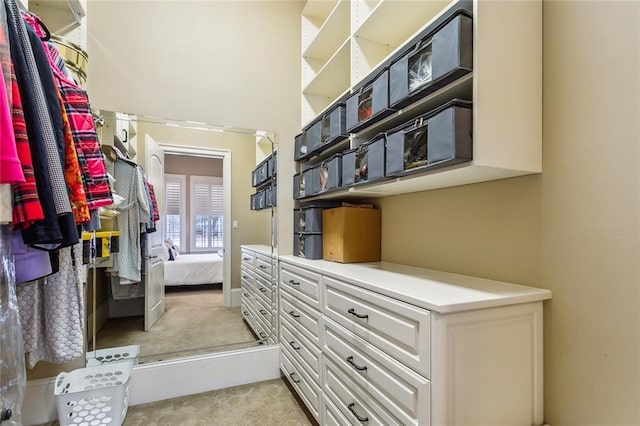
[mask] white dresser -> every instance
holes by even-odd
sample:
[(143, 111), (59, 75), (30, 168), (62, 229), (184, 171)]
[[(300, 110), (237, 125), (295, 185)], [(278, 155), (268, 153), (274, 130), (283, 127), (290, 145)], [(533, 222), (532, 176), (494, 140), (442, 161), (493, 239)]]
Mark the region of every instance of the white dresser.
[(257, 245), (242, 245), (241, 250), (241, 284), (242, 288), (241, 311), (244, 318), (258, 338), (264, 339), (269, 343), (274, 345), (277, 341), (277, 265), (277, 257), (273, 255), (269, 246)]
[(547, 290), (387, 263), (343, 264), (319, 260), (312, 261), (292, 256), (280, 256), (280, 324), (281, 370), (320, 425), (344, 425), (349, 424), (446, 426), (469, 425), (539, 425), (543, 424), (542, 302), (552, 296)]

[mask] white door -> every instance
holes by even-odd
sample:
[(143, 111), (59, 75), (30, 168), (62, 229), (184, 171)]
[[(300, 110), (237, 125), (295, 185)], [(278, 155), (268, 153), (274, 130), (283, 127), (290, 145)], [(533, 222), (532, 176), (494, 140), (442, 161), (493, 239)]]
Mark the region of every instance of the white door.
[(156, 224), (156, 232), (148, 234), (146, 261), (146, 274), (144, 278), (145, 292), (145, 331), (148, 331), (163, 314), (165, 309), (164, 304), (164, 274), (162, 253), (165, 248), (163, 239), (164, 213), (164, 151), (149, 135), (145, 135), (145, 172), (148, 180), (153, 186), (156, 199), (158, 206), (160, 219)]

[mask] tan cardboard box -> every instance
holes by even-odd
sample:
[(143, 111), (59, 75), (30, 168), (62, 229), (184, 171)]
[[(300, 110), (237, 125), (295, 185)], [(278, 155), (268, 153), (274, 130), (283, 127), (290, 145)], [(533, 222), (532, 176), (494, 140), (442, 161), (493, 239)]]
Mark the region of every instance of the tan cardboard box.
[(379, 209), (348, 207), (330, 209), (323, 210), (323, 259), (345, 263), (380, 261), (381, 253), (381, 213)]

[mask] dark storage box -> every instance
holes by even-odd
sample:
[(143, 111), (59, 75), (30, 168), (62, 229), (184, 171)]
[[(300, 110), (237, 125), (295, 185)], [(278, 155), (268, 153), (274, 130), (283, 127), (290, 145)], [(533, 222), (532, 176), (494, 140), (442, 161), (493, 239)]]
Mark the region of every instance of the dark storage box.
[(401, 108), (410, 104), (472, 71), (473, 63), (473, 29), (472, 18), (460, 11), (460, 14), (449, 18), (449, 21), (434, 28), (428, 28), (412, 46), (411, 50), (406, 53), (389, 67), (389, 105), (394, 108)]
[(267, 208), (272, 207), (276, 205), (277, 191), (276, 193), (277, 186), (275, 185), (270, 185), (264, 189), (265, 195), (265, 208)]
[(386, 155), (386, 176), (393, 176), (436, 167), (450, 165), (472, 160), (472, 115), (471, 102), (455, 100), (432, 112), (395, 129), (387, 132)]
[(347, 188), (353, 185), (354, 183), (356, 156), (356, 149), (351, 149), (353, 150), (348, 150), (343, 153), (342, 162), (342, 188)]
[(273, 152), (268, 158), (269, 166), (270, 178), (273, 177), (277, 176), (277, 152)]
[(257, 210), (264, 209), (266, 204), (265, 201), (266, 201), (266, 197), (265, 190), (264, 190), (257, 192)]
[(389, 71), (385, 68), (381, 73), (358, 89), (354, 89), (351, 96), (347, 99), (346, 106), (346, 126), (348, 132), (356, 132), (391, 114), (393, 110), (389, 109)]
[(257, 210), (258, 208), (258, 200), (257, 195), (259, 194), (255, 193), (257, 194), (251, 194), (250, 197), (250, 209), (253, 210)]
[(300, 257), (313, 260), (322, 259), (322, 234), (296, 233), (298, 234), (294, 234), (294, 255)]
[(343, 155), (343, 170), (342, 174), (343, 178), (343, 188), (360, 183), (376, 181), (385, 177), (385, 134), (380, 134), (370, 141), (363, 144), (359, 147), (345, 152)]
[(321, 207), (310, 206), (297, 209), (294, 209), (294, 233), (318, 233), (322, 232), (322, 211), (325, 209)]
[(303, 132), (296, 136), (294, 140), (294, 161), (298, 161), (306, 157), (309, 152), (307, 144), (307, 140), (305, 132)]
[(303, 172), (293, 175), (293, 199), (299, 199), (304, 197), (306, 193), (306, 184), (304, 174)]
[(314, 176), (313, 178), (315, 187), (313, 193), (315, 194), (325, 192), (331, 190), (340, 188), (342, 184), (342, 154), (338, 153), (320, 163), (314, 167)]
[(323, 116), (321, 131), (321, 144), (322, 148), (327, 148), (340, 140), (348, 137), (348, 133), (346, 129), (346, 105), (342, 103), (336, 105)]
[(258, 173), (256, 169), (255, 168), (252, 172), (252, 186), (254, 187), (258, 186)]
[(313, 123), (305, 132), (307, 144), (308, 156), (309, 156), (319, 149), (322, 143), (322, 131), (323, 123), (322, 119), (319, 119)]

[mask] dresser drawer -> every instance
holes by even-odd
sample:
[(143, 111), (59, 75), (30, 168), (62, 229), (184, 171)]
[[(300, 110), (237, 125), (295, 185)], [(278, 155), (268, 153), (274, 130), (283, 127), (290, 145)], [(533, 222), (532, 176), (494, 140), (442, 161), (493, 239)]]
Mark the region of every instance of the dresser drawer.
[(257, 295), (263, 299), (266, 304), (271, 305), (273, 302), (273, 294), (271, 282), (261, 276), (257, 276), (254, 284), (254, 288)]
[(300, 366), (297, 362), (290, 357), (285, 351), (281, 351), (280, 358), (280, 364), (281, 370), (290, 382), (315, 419), (319, 421), (319, 411), (321, 396), (320, 388)]
[(294, 266), (281, 264), (280, 276), (281, 282), (281, 288), (284, 288), (308, 304), (319, 310), (321, 306), (320, 303), (320, 275)]
[(292, 326), (306, 336), (311, 341), (320, 348), (321, 323), (322, 323), (320, 312), (300, 301), (296, 299), (286, 291), (280, 291), (280, 317), (289, 319)]
[(430, 315), (429, 311), (408, 304), (328, 277), (324, 277), (324, 299), (323, 313), (347, 329), (386, 353), (430, 379)]
[(318, 383), (320, 383), (321, 361), (321, 350), (313, 343), (291, 325), (286, 317), (281, 319), (280, 324), (280, 340), (284, 350), (288, 350), (291, 354), (307, 371), (310, 376)]
[(324, 395), (321, 402), (321, 409), (320, 416), (323, 420), (323, 426), (342, 426), (347, 425), (351, 423), (329, 399), (326, 395)]
[(328, 356), (357, 383), (369, 392), (374, 399), (390, 413), (405, 425), (420, 425), (428, 423), (430, 416), (430, 384), (428, 380), (411, 370), (330, 320), (325, 320), (323, 327), (323, 352)]
[(270, 329), (272, 322), (273, 310), (270, 303), (265, 302), (262, 298), (258, 296), (253, 296), (256, 297), (256, 301), (253, 305), (257, 316), (267, 324)]
[(241, 264), (242, 266), (246, 266), (252, 269), (254, 269), (253, 268), (255, 264), (255, 254), (252, 252), (246, 250), (242, 250), (241, 255)]
[(273, 263), (271, 258), (257, 254), (255, 260), (255, 271), (258, 273), (263, 273), (266, 278), (271, 279), (272, 274), (273, 270)]
[(328, 358), (324, 356), (323, 360), (324, 380), (324, 391), (328, 397), (348, 420), (350, 424), (385, 425), (402, 425), (402, 422), (394, 418), (388, 413), (377, 403), (376, 403), (366, 391), (362, 389)]

